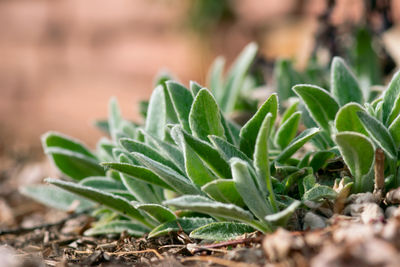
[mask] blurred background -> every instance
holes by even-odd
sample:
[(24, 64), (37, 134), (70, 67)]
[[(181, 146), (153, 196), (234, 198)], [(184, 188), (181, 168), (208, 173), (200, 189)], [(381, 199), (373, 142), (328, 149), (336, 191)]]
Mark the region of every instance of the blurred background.
[(356, 45), (353, 37), (364, 32), (359, 29), (366, 29), (368, 33), (366, 37), (380, 59), (379, 63), (384, 75), (391, 73), (399, 62), (400, 31), (397, 26), (400, 19), (400, 1), (324, 0), (245, 0), (113, 0), (58, 0), (2, 0), (0, 4), (0, 153), (12, 151), (29, 151), (40, 148), (40, 135), (49, 130), (55, 130), (79, 138), (93, 147), (101, 134), (91, 125), (95, 119), (107, 117), (107, 101), (112, 95), (117, 97), (125, 117), (140, 121), (138, 102), (149, 97), (153, 84), (153, 79), (160, 70), (167, 70), (187, 86), (189, 80), (195, 80), (204, 85), (209, 65), (218, 54), (226, 57), (228, 66), (246, 44), (255, 40), (260, 47), (259, 60), (266, 67), (265, 76), (271, 75), (275, 59), (288, 58), (293, 60), (295, 69), (300, 71), (305, 68), (313, 55), (320, 61), (328, 61), (332, 55), (346, 56)]

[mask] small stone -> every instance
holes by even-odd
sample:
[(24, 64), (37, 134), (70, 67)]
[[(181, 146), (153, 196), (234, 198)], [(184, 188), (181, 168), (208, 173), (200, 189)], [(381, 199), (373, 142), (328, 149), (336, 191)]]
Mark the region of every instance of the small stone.
[(379, 222), (383, 222), (385, 217), (384, 216), (383, 210), (377, 204), (373, 203), (364, 203), (363, 206), (363, 210), (361, 213), (361, 218), (362, 222), (366, 224), (370, 223)]
[(391, 204), (400, 204), (400, 186), (399, 188), (393, 189), (389, 191), (386, 195), (385, 200), (386, 203)]
[(304, 218), (304, 222), (303, 229), (306, 230), (311, 230), (320, 229), (326, 227), (326, 221), (323, 217), (319, 216), (312, 212), (307, 212)]

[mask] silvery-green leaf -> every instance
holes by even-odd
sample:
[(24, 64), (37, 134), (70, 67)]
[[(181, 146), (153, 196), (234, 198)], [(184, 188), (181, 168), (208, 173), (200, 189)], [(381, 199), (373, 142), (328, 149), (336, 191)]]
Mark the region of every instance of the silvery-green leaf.
[(316, 184), (314, 187), (304, 193), (303, 198), (304, 201), (310, 201), (317, 202), (323, 199), (329, 199), (333, 200), (337, 197), (337, 193), (331, 187), (323, 185)]
[(169, 167), (182, 174), (184, 174), (182, 172), (176, 164), (170, 160), (163, 156), (156, 150), (149, 146), (145, 144), (132, 139), (125, 138), (121, 138), (120, 141), (121, 145), (128, 151), (132, 153), (133, 152), (139, 153), (145, 155), (145, 156), (150, 158), (153, 160), (163, 164)]
[(191, 238), (207, 240), (218, 241), (222, 241), (231, 240), (248, 233), (254, 232), (255, 230), (254, 228), (248, 225), (243, 223), (233, 222), (214, 222), (209, 224), (208, 224), (198, 228), (191, 232), (190, 235)]
[(309, 190), (314, 187), (316, 183), (316, 179), (314, 175), (315, 174), (310, 174), (306, 176), (303, 179), (302, 186), (303, 184), (304, 192), (305, 192)]
[(399, 148), (400, 144), (400, 113), (399, 116), (390, 124), (389, 129), (388, 129), (395, 143), (397, 148)]
[(75, 211), (80, 212), (86, 210), (95, 206), (94, 203), (84, 198), (78, 196), (62, 189), (51, 185), (30, 185), (19, 188), (20, 193), (33, 199), (43, 204), (57, 209), (64, 210), (69, 210), (74, 202), (78, 201), (79, 204)]
[(144, 235), (145, 234), (149, 231), (149, 228), (143, 226), (129, 221), (119, 220), (121, 221), (113, 221), (96, 225), (95, 227), (89, 229), (84, 232), (84, 235), (89, 236), (103, 235), (112, 234), (121, 234), (122, 232), (126, 232), (130, 235), (135, 237), (139, 237)]
[(150, 185), (149, 184), (138, 179), (136, 179), (128, 175), (121, 173), (120, 176), (123, 184), (130, 193), (131, 194), (139, 201), (143, 203), (160, 203), (162, 200), (158, 198), (157, 194), (154, 192), (154, 188)]
[(242, 159), (250, 163), (252, 162), (245, 154), (233, 145), (229, 143), (225, 140), (217, 136), (212, 136), (212, 134), (209, 138), (211, 142), (217, 149), (225, 160), (228, 161), (232, 158), (235, 157)]
[(172, 232), (178, 232), (183, 230), (185, 233), (189, 233), (195, 229), (213, 222), (215, 221), (211, 218), (207, 218), (199, 217), (201, 218), (193, 217), (189, 217), (185, 218), (179, 218), (173, 221), (170, 221), (162, 224), (153, 229), (149, 234), (148, 238), (152, 238), (160, 236), (165, 235)]
[(252, 157), (254, 152), (256, 140), (259, 130), (265, 117), (268, 113), (272, 113), (271, 125), (273, 125), (278, 112), (278, 100), (276, 94), (272, 94), (263, 104), (258, 110), (254, 116), (241, 128), (240, 133), (240, 150), (244, 152), (248, 157)]
[(176, 146), (172, 144), (158, 139), (144, 132), (142, 133), (146, 136), (146, 140), (149, 140), (160, 153), (166, 158), (170, 159), (179, 169), (183, 171), (185, 168), (184, 158), (183, 154)]
[(48, 132), (42, 136), (42, 142), (44, 149), (48, 148), (55, 147), (67, 150), (84, 155), (90, 158), (97, 159), (95, 155), (83, 144), (79, 141), (75, 139), (57, 132)]
[(337, 113), (335, 120), (335, 126), (338, 132), (349, 131), (357, 132), (362, 134), (367, 135), (367, 130), (366, 132), (365, 128), (357, 115), (357, 112), (364, 111), (365, 111), (363, 107), (360, 105), (356, 103), (349, 103), (340, 108), (340, 109)]
[(244, 48), (232, 66), (227, 75), (220, 103), (222, 109), (225, 113), (229, 113), (233, 111), (236, 101), (239, 95), (241, 89), (243, 85), (245, 77), (256, 55), (258, 49), (256, 43), (250, 43)]
[(256, 181), (259, 189), (265, 197), (269, 192), (269, 200), (272, 208), (276, 213), (277, 209), (274, 193), (271, 182), (271, 178), (269, 160), (269, 146), (268, 141), (271, 129), (271, 124), (272, 114), (268, 113), (265, 117), (263, 122), (258, 133), (255, 146), (255, 150), (253, 158), (254, 160), (254, 165), (256, 172)]
[(239, 159), (236, 158), (231, 161), (232, 174), (237, 190), (243, 199), (249, 209), (261, 220), (267, 215), (273, 213), (273, 209), (270, 203), (268, 203), (263, 192), (258, 189), (250, 173), (247, 163)]
[(290, 142), (296, 135), (298, 130), (298, 126), (300, 121), (301, 116), (301, 112), (294, 112), (286, 121), (281, 124), (276, 133), (275, 136), (274, 142), (282, 149), (284, 149)]
[(339, 110), (339, 106), (335, 99), (325, 90), (317, 86), (311, 85), (297, 85), (292, 88), (300, 98), (304, 101), (305, 105), (311, 116), (322, 128), (329, 132), (330, 131), (329, 122), (334, 120), (337, 112)]
[(193, 102), (190, 112), (189, 116), (189, 120), (190, 128), (195, 137), (197, 137), (203, 140), (208, 141), (208, 135), (214, 135), (224, 137), (224, 129), (221, 120), (220, 111), (218, 106), (214, 98), (207, 89), (203, 88), (199, 92)]
[(382, 108), (382, 120), (385, 125), (388, 125), (389, 118), (390, 118), (392, 113), (396, 112), (396, 106), (395, 104), (396, 100), (400, 94), (400, 71), (398, 71), (393, 77), (389, 85), (384, 94)]
[(206, 193), (210, 197), (215, 200), (219, 202), (226, 203), (231, 203), (235, 205), (244, 208), (245, 204), (242, 198), (236, 188), (234, 180), (223, 179), (219, 179), (210, 182), (201, 187), (202, 191)]
[(116, 133), (119, 131), (122, 120), (121, 113), (116, 99), (112, 97), (109, 103), (109, 111), (108, 122), (110, 129), (110, 133), (113, 140), (116, 141)]
[(82, 185), (95, 188), (99, 190), (107, 191), (110, 190), (126, 190), (126, 189), (122, 183), (111, 178), (107, 177), (87, 177), (79, 182), (80, 185)]
[(318, 133), (321, 131), (317, 128), (309, 128), (304, 131), (294, 139), (292, 141), (278, 156), (275, 160), (277, 161), (275, 162), (283, 163), (287, 160), (295, 153), (308, 141)]
[(167, 184), (177, 192), (184, 194), (198, 194), (199, 190), (189, 179), (183, 176), (171, 168), (159, 162), (153, 160), (140, 153), (133, 152), (133, 155), (145, 166), (156, 174)]
[[(203, 161), (215, 174), (222, 178), (231, 178), (231, 171), (228, 163), (222, 157), (217, 150), (208, 143), (194, 137), (190, 135), (183, 131), (181, 131), (185, 142), (188, 146), (190, 146)], [(176, 126), (172, 131), (180, 131)]]
[(193, 97), (197, 97), (196, 96), (201, 89), (204, 88), (204, 87), (198, 84), (198, 83), (194, 81), (190, 81), (189, 87), (190, 89), (190, 91)]
[(110, 128), (107, 120), (102, 119), (100, 120), (96, 120), (94, 121), (94, 125), (102, 132), (105, 134), (110, 135)]
[(331, 87), (330, 89), (332, 94), (341, 107), (342, 106), (350, 102), (363, 103), (363, 94), (361, 89), (356, 78), (342, 58), (338, 57), (334, 57), (332, 61), (331, 70)]
[(164, 128), (167, 122), (166, 113), (166, 108), (165, 93), (164, 89), (162, 85), (158, 85), (154, 90), (151, 96), (147, 112), (147, 115), (145, 125), (145, 131), (157, 137), (163, 141), (165, 135)]
[(214, 94), (219, 104), (220, 104), (221, 99), (223, 94), (223, 74), (225, 62), (225, 59), (222, 57), (217, 57), (212, 64), (212, 65), (208, 74), (207, 81), (208, 79), (208, 88), (210, 88)]
[(227, 120), (222, 113), (223, 112), (220, 112), (221, 122), (223, 126), (224, 130), (224, 132), (227, 142), (228, 142), (234, 145), (238, 145), (240, 140), (239, 133), (240, 129), (239, 131), (228, 118)]
[(177, 218), (175, 214), (168, 208), (159, 204), (149, 203), (135, 203), (134, 205), (137, 209), (145, 211), (147, 214), (155, 219), (159, 222), (162, 223), (175, 220)]
[(136, 220), (145, 226), (152, 227), (152, 225), (148, 223), (138, 210), (133, 207), (127, 200), (119, 196), (118, 196), (92, 188), (84, 186), (74, 183), (62, 181), (57, 179), (47, 178), (45, 181), (49, 183), (81, 196), (86, 198), (92, 201), (100, 204), (113, 210), (117, 212), (123, 216)]
[(300, 206), (301, 202), (296, 200), (295, 201), (291, 203), (288, 207), (281, 211), (276, 213), (265, 216), (265, 218), (264, 219), (270, 223), (275, 226), (278, 226), (285, 227), (290, 218), (298, 207)]
[(157, 175), (146, 167), (123, 163), (103, 162), (105, 163), (101, 163), (101, 165), (107, 168), (109, 168), (122, 173), (143, 181), (147, 183), (156, 185), (162, 187), (166, 189), (172, 190), (172, 187), (171, 187), (166, 183)]
[(400, 95), (398, 95), (395, 102), (392, 110), (390, 114), (387, 122), (386, 125), (391, 125), (394, 120), (400, 115)]
[(390, 133), (386, 127), (379, 121), (365, 112), (357, 112), (357, 114), (365, 128), (372, 140), (376, 142), (392, 159), (397, 159), (397, 149), (394, 141)]
[(104, 170), (99, 164), (97, 160), (80, 153), (75, 152), (70, 150), (64, 149), (57, 147), (45, 147), (44, 151), (53, 159), (54, 163), (61, 172), (75, 180), (80, 180), (86, 177), (93, 176), (105, 176)]
[(294, 100), (289, 100), (290, 105), (285, 111), (282, 116), (281, 120), (281, 124), (282, 124), (294, 114), (298, 109), (299, 104), (299, 100), (297, 98)]
[(328, 160), (333, 158), (337, 155), (336, 154), (330, 151), (317, 151), (313, 156), (312, 160), (310, 161), (309, 166), (313, 168), (314, 172), (316, 172), (325, 166), (328, 162)]
[(351, 174), (355, 177), (355, 188), (356, 192), (362, 191), (363, 180), (361, 180), (363, 175), (367, 174), (370, 170), (372, 166), (374, 159), (374, 147), (372, 143), (368, 138), (361, 134), (353, 132), (341, 132), (336, 134), (334, 138), (339, 147), (339, 149), (342, 155), (343, 159), (350, 170)]
[(186, 209), (223, 218), (234, 220), (247, 222), (253, 220), (253, 217), (251, 213), (235, 205), (231, 204), (227, 204), (215, 201), (202, 196), (194, 195), (186, 195), (173, 199), (164, 201), (163, 204), (169, 206), (174, 206), (180, 209)]
[(189, 115), (193, 101), (193, 97), (189, 90), (182, 85), (176, 82), (170, 81), (166, 83), (166, 84), (170, 98), (171, 98), (174, 108), (180, 123), (184, 130), (190, 132), (189, 119)]

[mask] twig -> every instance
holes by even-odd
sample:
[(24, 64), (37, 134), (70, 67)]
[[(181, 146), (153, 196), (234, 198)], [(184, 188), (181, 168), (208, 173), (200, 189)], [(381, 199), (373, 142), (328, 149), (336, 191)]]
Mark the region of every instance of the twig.
[(150, 252), (154, 253), (160, 260), (164, 259), (164, 258), (157, 250), (153, 249), (145, 249), (147, 250), (135, 251), (117, 252), (105, 252), (110, 255), (121, 256), (133, 254), (149, 253)]
[(375, 152), (375, 166), (374, 164), (375, 179), (374, 194), (376, 195), (381, 199), (383, 194), (384, 184), (384, 166), (385, 156), (383, 150), (379, 148), (377, 148)]
[(76, 213), (74, 213), (63, 219), (54, 223), (47, 223), (36, 226), (30, 227), (22, 227), (14, 229), (8, 229), (0, 230), (0, 237), (1, 235), (12, 234), (21, 234), (39, 229), (48, 228), (55, 226), (61, 226), (67, 222), (69, 220), (77, 217), (88, 212), (90, 210), (86, 210)]
[(192, 257), (184, 258), (180, 261), (182, 262), (193, 261), (200, 261), (213, 263), (225, 266), (234, 267), (252, 267), (259, 266), (255, 264), (251, 264), (243, 262), (237, 262), (224, 259), (210, 256), (194, 256)]
[(199, 246), (198, 248), (220, 248), (220, 247), (236, 245), (243, 244), (259, 242), (263, 239), (260, 237), (256, 237), (254, 238), (246, 238), (233, 240), (221, 242), (213, 244)]

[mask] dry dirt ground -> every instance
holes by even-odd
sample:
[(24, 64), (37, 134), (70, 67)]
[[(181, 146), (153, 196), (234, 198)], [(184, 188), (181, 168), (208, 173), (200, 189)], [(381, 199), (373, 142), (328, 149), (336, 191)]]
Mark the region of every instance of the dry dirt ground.
[(17, 187), (22, 183), (20, 176), (34, 180), (49, 172), (46, 161), (31, 163), (31, 158), (40, 158), (39, 154), (26, 152), (22, 153), (8, 153), (6, 157), (1, 157), (0, 182), (0, 266), (7, 266), (142, 266), (316, 266), (400, 266), (400, 209), (396, 208), (400, 200), (398, 191), (391, 192), (389, 197), (378, 200), (371, 194), (358, 195), (349, 199), (342, 215), (336, 214), (327, 219), (323, 217), (323, 208), (304, 218), (305, 228), (315, 228), (302, 231), (288, 231), (280, 228), (273, 234), (264, 235), (253, 233), (236, 240), (220, 243), (212, 243), (188, 238), (184, 233), (172, 233), (164, 237), (149, 240), (146, 236), (137, 239), (124, 234), (117, 236), (89, 237), (81, 235), (83, 231), (88, 228), (93, 220), (88, 214), (69, 214), (48, 209), (25, 198), (18, 193)]

